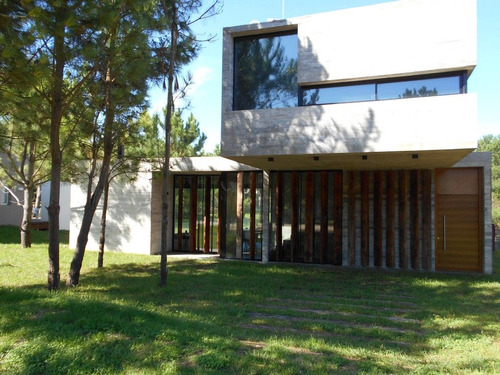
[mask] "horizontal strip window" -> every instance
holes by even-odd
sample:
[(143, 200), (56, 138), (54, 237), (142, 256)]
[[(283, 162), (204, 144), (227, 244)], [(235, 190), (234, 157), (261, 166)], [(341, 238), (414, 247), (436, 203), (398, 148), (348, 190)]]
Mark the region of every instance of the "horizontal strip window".
[(301, 106), (366, 101), (398, 99), (434, 96), (466, 93), (466, 71), (457, 73), (442, 75), (420, 76), (410, 78), (373, 81), (365, 82), (334, 85), (328, 85), (301, 87), (299, 97)]

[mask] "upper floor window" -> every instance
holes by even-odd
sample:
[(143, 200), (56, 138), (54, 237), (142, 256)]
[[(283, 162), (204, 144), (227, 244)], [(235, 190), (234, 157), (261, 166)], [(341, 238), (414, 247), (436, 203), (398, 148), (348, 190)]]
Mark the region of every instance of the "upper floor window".
[(297, 107), (298, 101), (297, 66), (298, 42), (296, 30), (279, 33), (242, 37), (234, 39), (234, 79), (233, 110), (289, 107)]
[(387, 80), (383, 80), (357, 83), (346, 83), (331, 85), (322, 85), (300, 88), (300, 106), (366, 101), (422, 97), (466, 93), (466, 73), (460, 72), (453, 73), (434, 75), (423, 77), (404, 77)]

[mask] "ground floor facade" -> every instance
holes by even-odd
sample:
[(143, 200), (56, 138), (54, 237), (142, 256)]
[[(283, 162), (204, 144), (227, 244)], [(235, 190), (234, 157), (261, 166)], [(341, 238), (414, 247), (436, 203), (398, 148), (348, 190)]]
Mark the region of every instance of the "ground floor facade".
[[(472, 153), (451, 168), (427, 169), (351, 170), (328, 169), (314, 170), (261, 170), (221, 158), (173, 159), (169, 184), (169, 209), (167, 235), (168, 251), (218, 253), (221, 258), (273, 262), (315, 263), (339, 266), (492, 273), (491, 178), (490, 154)], [(145, 170), (141, 178), (126, 188), (115, 186), (115, 200), (110, 196), (107, 247), (114, 250), (159, 254), (161, 235), (161, 174), (152, 170)], [(76, 238), (79, 219), (75, 209), (69, 238)], [(88, 243), (91, 250), (98, 236), (94, 223)], [(99, 220), (99, 209), (95, 221)]]
[(172, 181), (170, 244), (173, 251), (191, 251), (218, 252), (222, 258), (250, 260), (328, 264), (340, 266), (352, 266), (447, 271), (491, 272), (491, 204), (489, 154), (473, 153), (451, 168), (416, 170), (352, 170), (264, 171), (253, 169), (234, 171), (221, 171), (217, 174), (210, 173), (182, 171), (173, 172)]

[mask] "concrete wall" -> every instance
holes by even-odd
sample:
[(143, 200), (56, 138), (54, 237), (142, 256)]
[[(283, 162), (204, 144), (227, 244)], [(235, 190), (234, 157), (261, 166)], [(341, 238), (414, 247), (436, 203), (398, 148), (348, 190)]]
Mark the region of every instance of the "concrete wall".
[[(14, 225), (18, 226), (21, 224), (22, 216), (22, 207), (18, 205), (12, 197), (9, 205), (0, 205), (0, 225)], [(70, 196), (71, 184), (67, 183), (61, 183), (60, 200), (60, 230), (69, 230), (70, 224)], [(50, 189), (50, 182), (47, 182), (42, 185), (41, 190), (42, 197), (41, 200), (41, 221), (48, 221), (48, 217), (47, 206), (49, 205)], [(22, 188), (14, 188), (13, 190), (21, 203), (23, 202), (24, 197)]]
[(394, 2), (308, 16), (290, 20), (298, 24), (299, 52), (298, 80), (300, 84), (348, 81), (370, 78), (380, 78), (426, 72), (434, 72), (454, 70), (464, 68), (471, 69), (476, 65), (477, 53), (476, 0), (402, 0)]
[[(9, 225), (20, 226), (22, 219), (22, 206), (18, 205), (14, 197), (9, 196), (9, 204), (6, 205), (0, 204), (0, 225)], [(21, 187), (13, 187), (11, 190), (16, 196), (21, 203), (23, 202), (23, 191)], [(0, 184), (0, 191), (4, 189)], [(0, 198), (4, 198), (1, 195)]]
[(225, 113), (222, 132), (224, 154), (230, 156), (343, 153), (382, 152), (463, 149), (474, 149), (477, 145), (477, 118), (476, 97), (473, 93), (443, 96), (383, 101), (364, 102), (315, 106), (261, 110), (232, 111)]
[[(70, 230), (70, 218), (71, 214), (70, 210), (71, 200), (71, 183), (62, 182), (60, 188), (60, 207), (59, 224), (61, 230)], [(41, 191), (41, 221), (48, 221), (48, 213), (47, 208), (49, 204), (50, 200), (50, 182), (42, 184)]]
[[(106, 238), (106, 250), (134, 253), (150, 254), (151, 230), (151, 193), (152, 189), (151, 172), (146, 164), (143, 169), (138, 175), (136, 180), (132, 183), (115, 180), (111, 183), (107, 217)], [(86, 197), (85, 184), (80, 185), (74, 184), (71, 187), (71, 211), (70, 234), (70, 247), (74, 249), (80, 226)], [(88, 240), (87, 250), (98, 250), (99, 243), (100, 223), (102, 212), (102, 198), (95, 214)]]
[(474, 152), (463, 159), (453, 167), (482, 167), (483, 173), (483, 255), (483, 272), (490, 275), (493, 271), (492, 224), (492, 204), (491, 189), (492, 185), (491, 166), (491, 153), (487, 152)]
[[(286, 30), (297, 29), (299, 38), (298, 71), (299, 84), (336, 83), (462, 70), (472, 71), (477, 61), (476, 0), (402, 0), (394, 2), (259, 24), (244, 25), (224, 29), (222, 109), (222, 156), (230, 157), (259, 155), (330, 154), (365, 152), (386, 152), (465, 149), (472, 151), (476, 147), (477, 129), (476, 97), (472, 94), (455, 95), (423, 98), (324, 105), (306, 107), (232, 111), (233, 81), (233, 37)], [(463, 158), (461, 153), (454, 162)], [(237, 159), (248, 163), (252, 160)]]

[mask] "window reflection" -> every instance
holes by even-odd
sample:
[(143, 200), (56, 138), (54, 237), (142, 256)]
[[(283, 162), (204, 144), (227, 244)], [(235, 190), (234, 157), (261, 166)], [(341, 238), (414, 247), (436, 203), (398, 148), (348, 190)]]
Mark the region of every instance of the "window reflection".
[(361, 101), (381, 100), (423, 97), (442, 95), (459, 94), (466, 91), (462, 88), (465, 77), (460, 73), (456, 73), (452, 75), (430, 77), (425, 79), (407, 78), (405, 79), (357, 84), (350, 84), (331, 86), (318, 86), (305, 88), (301, 88), (300, 93), (300, 106), (354, 102)]
[(321, 88), (305, 89), (303, 91), (303, 100), (302, 105), (328, 104), (329, 103), (340, 103), (375, 100), (375, 83), (367, 84), (343, 86), (338, 86)]
[(404, 98), (421, 97), (452, 94), (457, 94), (461, 92), (459, 76), (452, 76), (450, 77), (444, 77), (424, 79), (408, 81), (382, 83), (378, 84), (378, 88), (377, 97), (379, 100)]
[(255, 109), (289, 107), (294, 107), (298, 105), (297, 64), (297, 33), (293, 32), (279, 34), (239, 38), (235, 39), (235, 68), (234, 91), (234, 102), (233, 106), (235, 110), (246, 109)]

